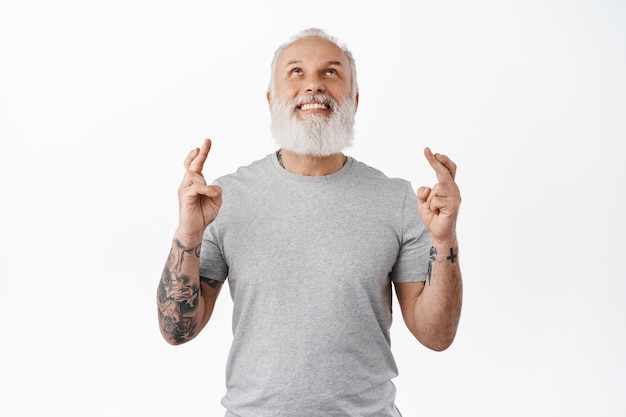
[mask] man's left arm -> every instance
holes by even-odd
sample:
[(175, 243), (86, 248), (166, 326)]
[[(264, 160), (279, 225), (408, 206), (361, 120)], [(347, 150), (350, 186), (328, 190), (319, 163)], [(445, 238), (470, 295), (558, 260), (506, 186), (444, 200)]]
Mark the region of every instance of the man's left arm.
[(459, 248), (456, 236), (456, 224), (461, 198), (459, 190), (455, 181), (456, 165), (447, 156), (433, 153), (427, 148), (424, 154), (437, 175), (438, 183), (431, 188), (422, 186), (417, 192), (419, 213), (431, 236), (430, 258), (426, 282), (395, 283), (395, 287), (404, 320), (410, 331), (424, 346), (437, 351), (443, 351), (451, 345), (456, 335), (461, 312), (463, 287), (459, 259)]

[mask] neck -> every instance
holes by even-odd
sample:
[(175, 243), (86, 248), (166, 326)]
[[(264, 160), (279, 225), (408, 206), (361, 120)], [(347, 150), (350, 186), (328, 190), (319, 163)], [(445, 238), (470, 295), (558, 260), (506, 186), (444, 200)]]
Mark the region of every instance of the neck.
[(288, 171), (297, 175), (310, 176), (323, 176), (332, 174), (340, 170), (345, 164), (347, 157), (341, 153), (338, 153), (323, 157), (319, 157), (311, 155), (304, 155), (295, 153), (281, 148), (280, 153), (283, 167)]

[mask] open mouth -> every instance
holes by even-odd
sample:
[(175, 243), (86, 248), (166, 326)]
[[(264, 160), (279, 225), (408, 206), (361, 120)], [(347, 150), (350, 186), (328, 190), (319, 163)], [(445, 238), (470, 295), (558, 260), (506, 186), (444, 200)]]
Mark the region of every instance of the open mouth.
[(329, 105), (322, 103), (306, 103), (298, 106), (297, 108), (300, 110), (306, 111), (311, 110), (327, 110), (331, 107)]

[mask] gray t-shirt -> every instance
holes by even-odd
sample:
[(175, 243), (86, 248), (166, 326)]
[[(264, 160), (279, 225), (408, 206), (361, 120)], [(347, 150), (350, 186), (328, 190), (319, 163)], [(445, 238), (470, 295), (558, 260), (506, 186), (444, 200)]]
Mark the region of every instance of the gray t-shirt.
[(327, 176), (301, 176), (290, 173), (280, 166), (275, 154), (270, 155), (217, 180), (223, 189), (223, 204), (218, 216), (205, 232), (200, 261), (200, 276), (220, 280), (228, 279), (231, 296), (234, 302), (232, 321), (233, 340), (226, 369), (227, 393), (221, 402), (227, 410), (226, 416), (249, 417), (323, 417), (344, 416), (399, 417), (392, 380), (398, 373), (390, 348), (392, 280), (398, 282), (425, 281), (428, 265), (429, 235), (418, 214), (416, 196), (408, 180), (388, 178), (379, 171), (349, 157), (342, 170)]

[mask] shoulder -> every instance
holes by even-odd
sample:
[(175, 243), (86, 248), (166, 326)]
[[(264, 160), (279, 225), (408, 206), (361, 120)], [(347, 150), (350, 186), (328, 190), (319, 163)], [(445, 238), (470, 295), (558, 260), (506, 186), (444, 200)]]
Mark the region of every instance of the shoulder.
[(388, 177), (385, 173), (378, 169), (358, 160), (351, 158), (353, 160), (352, 175), (352, 180), (362, 183), (365, 185), (378, 190), (381, 192), (404, 195), (412, 192), (412, 188), (411, 184), (408, 180), (401, 178), (396, 178)]
[(215, 183), (223, 187), (229, 188), (252, 183), (266, 179), (273, 168), (272, 155), (270, 154), (247, 165), (239, 167), (236, 171), (219, 177), (215, 181)]

